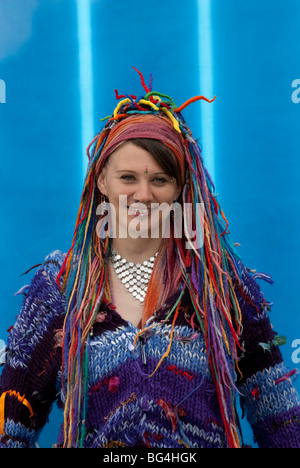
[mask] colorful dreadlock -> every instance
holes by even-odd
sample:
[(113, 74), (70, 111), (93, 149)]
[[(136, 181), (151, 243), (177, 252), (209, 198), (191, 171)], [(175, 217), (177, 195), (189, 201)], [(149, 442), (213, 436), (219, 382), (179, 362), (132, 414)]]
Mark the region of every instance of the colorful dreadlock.
[[(215, 384), (228, 442), (230, 447), (239, 447), (235, 407), (235, 373), (241, 328), (241, 313), (231, 277), (240, 278), (238, 256), (228, 234), (228, 223), (214, 194), (214, 186), (204, 166), (200, 150), (180, 112), (192, 102), (203, 99), (212, 102), (203, 96), (196, 96), (178, 107), (170, 97), (152, 90), (152, 81), (148, 88), (141, 73), (137, 69), (146, 95), (140, 98), (133, 95), (115, 95), (119, 102), (112, 115), (105, 118), (106, 122), (104, 127), (91, 143), (87, 150), (89, 161), (72, 243), (57, 281), (63, 276), (63, 287), (67, 294), (67, 307), (63, 332), (63, 361), (62, 376), (65, 395), (64, 430), (65, 447), (80, 446), (85, 436), (85, 416), (88, 404), (87, 377), (89, 333), (96, 319), (98, 308), (102, 301), (111, 299), (108, 284), (108, 261), (110, 250), (109, 234), (101, 241), (96, 233), (96, 211), (101, 198), (97, 186), (97, 167), (109, 134), (118, 124), (134, 115), (151, 115), (163, 117), (172, 123), (174, 129), (181, 138), (186, 161), (185, 183), (182, 192), (182, 203), (192, 204), (193, 208), (190, 221), (195, 229), (204, 233), (203, 246), (196, 249), (185, 231), (183, 237), (171, 239), (172, 245), (162, 242), (148, 288), (145, 304), (144, 322), (153, 315), (161, 298), (160, 290), (169, 291), (169, 286), (165, 284), (164, 272), (172, 270), (167, 254), (168, 249), (174, 250), (180, 274), (177, 280), (182, 280), (189, 291), (196, 318), (205, 338), (209, 362)], [(173, 331), (180, 305), (176, 303), (166, 319), (173, 316), (172, 327)], [(171, 332), (170, 343), (153, 374), (157, 370), (161, 362), (169, 353), (172, 340)], [(197, 206), (203, 206), (203, 213), (199, 213)], [(186, 248), (185, 242), (191, 244)]]

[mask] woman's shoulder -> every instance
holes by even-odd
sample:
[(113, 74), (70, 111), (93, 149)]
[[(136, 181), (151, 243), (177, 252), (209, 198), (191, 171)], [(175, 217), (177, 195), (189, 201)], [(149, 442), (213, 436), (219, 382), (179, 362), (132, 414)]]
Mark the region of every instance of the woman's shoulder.
[(47, 254), (42, 262), (32, 266), (25, 274), (34, 271), (34, 273), (28, 285), (23, 287), (17, 294), (21, 294), (25, 296), (25, 303), (38, 300), (44, 302), (44, 301), (59, 302), (63, 299), (61, 288), (63, 278), (61, 276), (58, 282), (58, 275), (62, 268), (66, 256), (67, 255), (60, 250), (54, 250)]
[(10, 328), (7, 344), (8, 348), (13, 351), (14, 361), (14, 366), (18, 366), (27, 365), (28, 359), (32, 352), (42, 339), (52, 333), (54, 329), (60, 329), (62, 325), (65, 311), (65, 295), (57, 281), (58, 274), (62, 267), (64, 262), (65, 256), (61, 251), (55, 250), (45, 256), (44, 261), (31, 267), (25, 274), (34, 273), (31, 280), (28, 285), (24, 286), (16, 293), (23, 296), (22, 306), (15, 325)]
[[(67, 255), (60, 250), (53, 250), (45, 256), (41, 263), (38, 264), (31, 267), (28, 271), (35, 269), (35, 274), (32, 279), (32, 284), (40, 282), (44, 283), (46, 282), (49, 288), (52, 284), (54, 288), (59, 287), (57, 283), (57, 279), (58, 275), (62, 268), (66, 256)], [(45, 284), (42, 286), (45, 287)]]
[(56, 267), (60, 269), (62, 269), (61, 268), (66, 257), (66, 253), (64, 253), (60, 250), (53, 250), (45, 256), (43, 263), (43, 265), (54, 265), (54, 269)]

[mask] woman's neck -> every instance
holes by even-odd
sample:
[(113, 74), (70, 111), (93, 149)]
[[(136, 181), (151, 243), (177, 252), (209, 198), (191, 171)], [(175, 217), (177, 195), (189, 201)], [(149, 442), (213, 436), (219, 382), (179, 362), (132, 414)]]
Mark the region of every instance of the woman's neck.
[(128, 238), (113, 238), (112, 241), (112, 248), (119, 254), (124, 258), (135, 263), (143, 262), (148, 259), (156, 253), (159, 249), (161, 243), (161, 239), (157, 238), (140, 238), (136, 239)]

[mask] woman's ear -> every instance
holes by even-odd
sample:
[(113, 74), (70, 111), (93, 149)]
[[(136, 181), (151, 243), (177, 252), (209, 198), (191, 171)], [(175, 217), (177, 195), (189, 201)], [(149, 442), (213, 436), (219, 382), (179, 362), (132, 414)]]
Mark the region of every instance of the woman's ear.
[(106, 179), (106, 167), (104, 167), (101, 172), (97, 180), (97, 186), (101, 193), (107, 196)]

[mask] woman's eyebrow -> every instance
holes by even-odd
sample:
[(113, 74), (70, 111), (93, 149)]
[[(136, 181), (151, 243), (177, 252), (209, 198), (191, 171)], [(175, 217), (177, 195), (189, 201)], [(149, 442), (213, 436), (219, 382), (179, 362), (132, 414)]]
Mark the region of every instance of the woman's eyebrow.
[(135, 173), (137, 172), (126, 169), (122, 169), (124, 170), (117, 170), (115, 171), (116, 173), (121, 172), (128, 172)]

